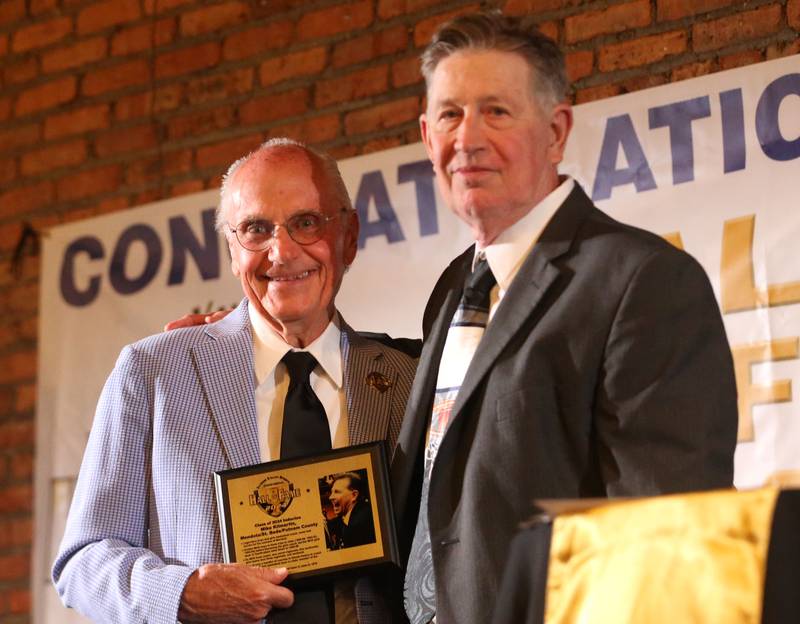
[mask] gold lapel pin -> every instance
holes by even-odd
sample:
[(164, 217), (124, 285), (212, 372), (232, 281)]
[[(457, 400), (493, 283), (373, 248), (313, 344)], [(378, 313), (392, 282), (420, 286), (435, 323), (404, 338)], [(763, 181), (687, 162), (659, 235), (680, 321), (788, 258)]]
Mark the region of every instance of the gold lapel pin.
[(367, 385), (372, 387), (379, 391), (382, 394), (393, 385), (392, 381), (377, 371), (373, 371), (367, 375), (366, 380)]

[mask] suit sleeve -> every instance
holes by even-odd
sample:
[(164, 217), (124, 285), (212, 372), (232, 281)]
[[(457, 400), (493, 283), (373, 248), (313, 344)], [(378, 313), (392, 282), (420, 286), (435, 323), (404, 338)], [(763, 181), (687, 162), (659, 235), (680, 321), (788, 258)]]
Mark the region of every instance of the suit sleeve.
[(182, 565), (168, 564), (148, 549), (148, 496), (151, 480), (152, 407), (149, 393), (134, 348), (125, 347), (102, 392), (80, 471), (64, 535), (52, 573), (56, 588), (64, 603), (97, 622), (110, 623), (175, 623), (183, 587), (194, 569)]
[(730, 487), (733, 479), (733, 459), (737, 430), (737, 401), (731, 354), (719, 310), (706, 274), (700, 265), (686, 254), (670, 247), (654, 251), (636, 269), (622, 297), (608, 337), (596, 404), (595, 425), (599, 443), (598, 453), (608, 494), (613, 496), (640, 495)]

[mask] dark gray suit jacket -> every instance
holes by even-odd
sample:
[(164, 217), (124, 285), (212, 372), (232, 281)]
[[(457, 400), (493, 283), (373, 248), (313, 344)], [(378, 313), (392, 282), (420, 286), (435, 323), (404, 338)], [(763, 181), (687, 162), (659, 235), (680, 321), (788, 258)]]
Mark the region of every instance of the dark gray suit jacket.
[(368, 501), (358, 501), (353, 508), (349, 519), (349, 523), (344, 526), (342, 532), (342, 546), (345, 548), (368, 544), (375, 542), (375, 532), (371, 506)]
[[(520, 521), (532, 515), (534, 498), (643, 495), (731, 486), (737, 426), (737, 406), (732, 360), (718, 308), (706, 274), (695, 260), (651, 233), (618, 223), (596, 208), (577, 185), (540, 236), (500, 304), (469, 367), (432, 470), (428, 507), (436, 585), (438, 624), (490, 622), (494, 600), (507, 558), (507, 547)], [(471, 247), (445, 270), (430, 297), (423, 321), (424, 345), (393, 462), (392, 478), (402, 542), (407, 556), (418, 512), (424, 447), (439, 363), (448, 328), (475, 251)]]

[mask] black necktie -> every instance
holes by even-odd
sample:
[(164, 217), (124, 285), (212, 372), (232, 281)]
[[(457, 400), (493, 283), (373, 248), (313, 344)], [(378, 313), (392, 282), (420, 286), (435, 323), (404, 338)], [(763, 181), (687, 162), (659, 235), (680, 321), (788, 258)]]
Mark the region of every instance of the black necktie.
[[(295, 352), (289, 351), (282, 359), (288, 371), (290, 382), (284, 405), (280, 456), (284, 459), (323, 452), (332, 448), (328, 420), (323, 406), (310, 385), (310, 374), (317, 364), (315, 357), (307, 352)], [(334, 622), (334, 605), (332, 584), (326, 583), (295, 592), (295, 603), (288, 611), (276, 610), (266, 619), (269, 624), (287, 624), (297, 622), (310, 622), (324, 624)]]
[(288, 370), (290, 382), (284, 405), (284, 410), (281, 439), (281, 458), (283, 459), (322, 452), (331, 449), (330, 429), (324, 408), (311, 387), (309, 377), (317, 362), (313, 355), (307, 352), (293, 352), (289, 351), (282, 359)]

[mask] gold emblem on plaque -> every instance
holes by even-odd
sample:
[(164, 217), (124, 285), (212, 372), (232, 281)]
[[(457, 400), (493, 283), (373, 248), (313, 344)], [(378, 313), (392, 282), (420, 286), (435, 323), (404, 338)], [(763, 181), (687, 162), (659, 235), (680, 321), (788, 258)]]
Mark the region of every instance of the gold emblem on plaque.
[(280, 476), (273, 476), (261, 482), (249, 497), (251, 505), (256, 505), (263, 509), (268, 515), (276, 518), (281, 516), (289, 507), (293, 499), (300, 495), (300, 491), (294, 488), (292, 483), (285, 478)]

